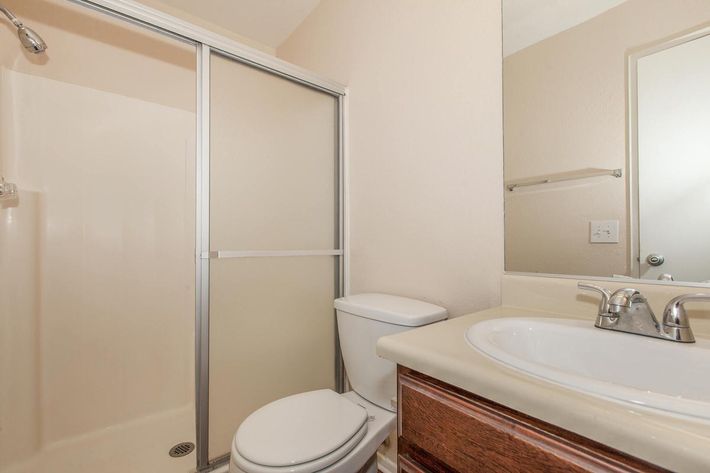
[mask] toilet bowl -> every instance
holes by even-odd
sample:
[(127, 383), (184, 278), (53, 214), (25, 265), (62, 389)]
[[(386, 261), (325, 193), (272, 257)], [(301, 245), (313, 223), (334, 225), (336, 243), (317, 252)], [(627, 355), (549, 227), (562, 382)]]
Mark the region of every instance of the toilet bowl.
[(338, 299), (335, 303), (342, 354), (348, 378), (353, 390), (343, 394), (327, 389), (306, 392), (282, 398), (260, 408), (247, 417), (238, 428), (231, 446), (230, 473), (376, 473), (377, 466), (374, 460), (377, 450), (395, 427), (396, 415), (391, 406), (391, 400), (396, 396), (396, 365), (376, 356), (375, 346), (378, 338), (445, 319), (447, 315), (446, 310), (438, 306), (417, 300), (382, 294), (361, 294)]

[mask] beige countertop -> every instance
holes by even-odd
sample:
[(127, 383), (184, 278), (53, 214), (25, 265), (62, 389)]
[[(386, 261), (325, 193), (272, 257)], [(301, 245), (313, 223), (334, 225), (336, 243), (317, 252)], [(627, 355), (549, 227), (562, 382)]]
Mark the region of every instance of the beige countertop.
[[(477, 322), (491, 318), (524, 316), (543, 317), (564, 317), (559, 314), (534, 309), (503, 306), (463, 316), (380, 339), (377, 345), (377, 352), (380, 356), (539, 419), (561, 427), (650, 462), (675, 471), (686, 472), (710, 472), (710, 423), (682, 419), (591, 396), (532, 377), (509, 368), (490, 359), (473, 349), (464, 338), (466, 329)], [(591, 313), (588, 317), (566, 317), (587, 320), (593, 325), (594, 317)]]

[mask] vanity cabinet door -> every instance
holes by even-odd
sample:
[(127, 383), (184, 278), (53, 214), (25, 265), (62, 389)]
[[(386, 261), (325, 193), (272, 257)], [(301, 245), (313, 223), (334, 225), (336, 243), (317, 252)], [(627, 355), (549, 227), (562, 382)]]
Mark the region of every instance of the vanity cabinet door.
[(666, 471), (649, 464), (572, 433), (530, 417), (408, 369), (400, 367), (398, 386), (398, 443), (400, 458), (400, 471), (461, 472), (504, 472), (508, 473), (559, 472), (644, 472)]

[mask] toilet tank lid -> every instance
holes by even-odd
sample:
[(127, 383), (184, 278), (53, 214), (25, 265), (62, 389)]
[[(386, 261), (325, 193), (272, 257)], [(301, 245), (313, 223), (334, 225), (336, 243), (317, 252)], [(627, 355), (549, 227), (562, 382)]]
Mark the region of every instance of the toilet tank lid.
[(387, 323), (404, 326), (420, 326), (447, 319), (447, 310), (442, 307), (429, 303), (413, 299), (385, 294), (373, 293), (366, 293), (343, 297), (335, 300), (335, 309), (351, 314)]

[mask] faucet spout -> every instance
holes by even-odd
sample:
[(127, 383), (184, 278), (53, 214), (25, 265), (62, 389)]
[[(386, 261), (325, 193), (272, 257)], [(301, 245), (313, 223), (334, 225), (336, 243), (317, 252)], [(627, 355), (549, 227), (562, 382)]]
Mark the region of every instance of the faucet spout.
[(609, 312), (615, 316), (621, 314), (626, 309), (631, 308), (634, 303), (641, 303), (646, 302), (646, 298), (637, 290), (632, 288), (623, 288), (625, 289), (620, 289), (614, 292), (609, 299)]

